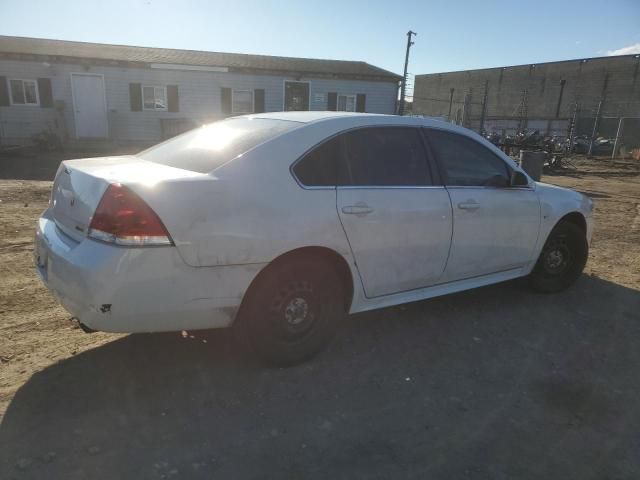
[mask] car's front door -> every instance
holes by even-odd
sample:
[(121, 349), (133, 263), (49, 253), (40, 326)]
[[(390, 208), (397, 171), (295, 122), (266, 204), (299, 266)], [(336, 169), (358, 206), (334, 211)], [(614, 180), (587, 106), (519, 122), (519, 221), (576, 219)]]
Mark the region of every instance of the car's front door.
[(514, 187), (510, 186), (511, 169), (503, 159), (484, 145), (468, 136), (438, 129), (426, 129), (429, 145), (436, 159), (451, 199), (453, 214), (453, 234), (450, 254), (442, 281), (451, 281), (504, 271), (524, 266), (530, 261), (537, 239), (540, 223), (540, 206), (538, 197), (533, 188), (528, 186)]
[(450, 245), (452, 228), (451, 207), (448, 193), (443, 186), (434, 185), (420, 129), (406, 127), (367, 127), (341, 134), (343, 152), (337, 191), (337, 205), (338, 213), (352, 250), (367, 297), (375, 297), (425, 287), (438, 282), (444, 270)]

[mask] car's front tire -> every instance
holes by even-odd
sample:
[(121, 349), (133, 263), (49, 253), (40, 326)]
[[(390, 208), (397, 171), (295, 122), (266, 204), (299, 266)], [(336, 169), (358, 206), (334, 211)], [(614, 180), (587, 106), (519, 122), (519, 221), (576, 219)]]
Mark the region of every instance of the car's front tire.
[(314, 356), (326, 347), (336, 331), (341, 319), (345, 316), (344, 289), (340, 278), (328, 262), (310, 257), (297, 257), (270, 266), (263, 272), (250, 289), (240, 311), (237, 326), (243, 342), (260, 358), (271, 365), (282, 366), (296, 365)]
[(531, 286), (537, 291), (545, 293), (553, 293), (562, 291), (574, 283), (580, 276), (586, 264), (588, 256), (588, 243), (584, 231), (578, 226), (568, 221), (561, 221), (554, 228), (548, 237), (537, 262), (529, 278)]

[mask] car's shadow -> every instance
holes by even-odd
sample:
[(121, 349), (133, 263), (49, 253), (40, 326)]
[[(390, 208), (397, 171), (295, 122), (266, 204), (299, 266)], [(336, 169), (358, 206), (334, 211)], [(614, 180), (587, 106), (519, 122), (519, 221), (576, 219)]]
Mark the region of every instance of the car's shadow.
[(132, 335), (60, 362), (34, 375), (15, 395), (0, 427), (0, 478), (94, 479), (135, 478), (475, 478), (637, 478), (640, 474), (637, 447), (640, 440), (640, 348), (640, 292), (584, 275), (572, 289), (559, 295), (534, 295), (519, 281), (351, 317), (327, 352), (305, 365), (288, 369), (266, 369), (243, 359), (226, 332), (196, 332), (191, 339), (177, 334)]

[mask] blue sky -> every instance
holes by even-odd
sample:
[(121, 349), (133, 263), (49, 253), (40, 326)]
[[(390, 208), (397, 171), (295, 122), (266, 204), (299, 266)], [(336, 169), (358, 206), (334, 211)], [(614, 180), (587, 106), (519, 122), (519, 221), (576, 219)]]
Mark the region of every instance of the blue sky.
[(628, 47), (640, 50), (640, 0), (622, 0), (490, 1), (346, 1), (272, 1), (244, 0), (240, 2), (211, 0), (207, 1), (111, 0), (26, 1), (0, 0), (0, 34), (136, 45), (290, 56), (362, 60), (398, 73), (402, 72), (407, 30), (419, 32), (411, 52), (410, 72), (415, 74), (606, 55), (610, 52)]

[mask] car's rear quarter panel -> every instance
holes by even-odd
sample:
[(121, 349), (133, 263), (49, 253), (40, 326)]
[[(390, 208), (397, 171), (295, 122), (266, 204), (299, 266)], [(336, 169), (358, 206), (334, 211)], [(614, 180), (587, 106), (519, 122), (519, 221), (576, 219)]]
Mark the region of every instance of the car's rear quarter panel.
[(166, 182), (157, 189), (139, 185), (133, 187), (152, 207), (164, 222), (182, 257), (188, 265), (196, 267), (254, 264), (265, 265), (282, 255), (299, 248), (317, 246), (328, 248), (336, 252), (346, 260), (354, 280), (354, 302), (361, 297), (361, 285), (348, 242), (336, 211), (336, 189), (307, 189), (300, 186), (290, 172), (291, 165), (312, 146), (343, 128), (334, 122), (320, 123), (294, 130), (255, 149), (219, 168), (210, 176)]
[(217, 266), (268, 262), (288, 251), (305, 246), (318, 245), (329, 247), (344, 255), (349, 255), (349, 248), (335, 209), (335, 189), (309, 190), (300, 187), (289, 172), (289, 166), (303, 148), (296, 148), (295, 141), (270, 145), (236, 160), (204, 179), (199, 178), (188, 181), (171, 181), (155, 189), (139, 185), (133, 187), (152, 207), (162, 219), (186, 263), (193, 266)]

